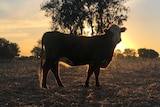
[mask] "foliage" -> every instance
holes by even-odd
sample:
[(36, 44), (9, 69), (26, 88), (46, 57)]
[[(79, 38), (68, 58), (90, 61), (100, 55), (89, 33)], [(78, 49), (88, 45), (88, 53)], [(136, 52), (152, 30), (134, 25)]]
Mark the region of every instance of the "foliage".
[(136, 51), (134, 49), (126, 48), (123, 53), (124, 56), (128, 58), (132, 58), (136, 56)]
[(36, 59), (40, 58), (41, 54), (41, 47), (40, 49), (41, 44), (41, 40), (40, 40), (38, 41), (37, 42), (37, 46), (34, 47), (31, 51), (31, 52), (34, 58), (35, 57)]
[(35, 58), (38, 58), (36, 59), (40, 58), (41, 52), (41, 48), (37, 47), (36, 45), (31, 51), (31, 52)]
[(158, 58), (159, 54), (159, 53), (152, 49), (149, 49), (142, 48), (138, 49), (138, 51), (139, 57), (146, 58)]
[(118, 49), (114, 51), (114, 56), (112, 57), (119, 59), (124, 59), (124, 56), (121, 50)]
[(85, 25), (83, 24), (87, 24), (92, 32), (92, 34), (102, 33), (103, 29), (107, 27), (113, 23), (120, 25), (123, 25), (123, 21), (126, 21), (127, 19), (127, 14), (129, 10), (129, 8), (122, 5), (128, 0), (49, 0), (51, 1), (44, 2), (41, 7), (42, 10), (45, 10), (47, 18), (48, 17), (52, 17), (52, 24), (53, 30), (62, 30), (65, 32), (67, 32), (75, 34), (83, 34)]
[(12, 59), (19, 56), (19, 51), (20, 53), (19, 46), (15, 43), (9, 42), (9, 41), (3, 38), (0, 38), (0, 58), (3, 59)]

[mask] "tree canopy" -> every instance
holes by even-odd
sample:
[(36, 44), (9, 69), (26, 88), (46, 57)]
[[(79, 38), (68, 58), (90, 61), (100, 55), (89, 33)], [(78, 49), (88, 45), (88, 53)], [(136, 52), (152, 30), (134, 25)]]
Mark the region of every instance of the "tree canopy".
[(132, 56), (132, 58), (136, 56), (136, 51), (133, 49), (128, 48), (124, 49), (123, 55), (129, 58), (131, 58)]
[(9, 41), (3, 38), (0, 38), (0, 59), (12, 59), (18, 56), (19, 56), (19, 51), (20, 53), (19, 46), (15, 43), (9, 42)]
[(41, 7), (42, 10), (45, 10), (47, 18), (48, 17), (52, 17), (52, 30), (61, 30), (64, 32), (66, 32), (76, 34), (84, 34), (84, 29), (86, 25), (90, 28), (92, 34), (102, 33), (103, 29), (108, 27), (113, 23), (117, 24), (118, 25), (123, 25), (123, 21), (126, 21), (128, 16), (127, 15), (128, 11), (129, 13), (129, 8), (125, 6), (124, 5), (125, 2), (129, 0), (49, 0), (51, 1), (44, 2)]
[(31, 51), (31, 52), (34, 58), (35, 57), (36, 59), (40, 58), (41, 54), (41, 48), (37, 46), (35, 46)]
[(139, 49), (138, 50), (139, 57), (146, 58), (158, 58), (159, 54), (159, 53), (152, 49), (141, 48)]
[(34, 58), (35, 57), (37, 59), (41, 57), (41, 40), (40, 40), (38, 41), (37, 42), (37, 46), (34, 47), (31, 51), (31, 52)]

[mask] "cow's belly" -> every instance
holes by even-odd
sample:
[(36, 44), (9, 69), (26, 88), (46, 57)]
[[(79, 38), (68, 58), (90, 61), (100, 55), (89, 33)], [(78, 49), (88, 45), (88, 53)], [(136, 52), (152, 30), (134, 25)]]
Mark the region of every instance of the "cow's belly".
[(61, 61), (68, 64), (72, 66), (75, 66), (88, 64), (92, 61), (82, 60), (76, 60), (76, 61), (68, 59), (69, 58), (64, 57), (62, 59), (61, 57), (59, 61)]
[[(72, 66), (84, 65), (88, 64), (92, 64), (95, 63), (91, 60), (86, 60), (82, 59), (84, 60), (81, 59), (71, 60), (66, 57), (63, 57), (62, 59), (61, 57), (59, 61), (61, 61)], [(101, 68), (106, 68), (110, 62), (111, 61), (109, 61), (106, 59), (105, 59), (102, 61), (98, 63), (100, 64), (96, 63), (96, 64), (100, 65)]]
[(61, 61), (70, 65), (73, 66), (74, 64), (72, 61), (65, 57), (62, 58), (61, 57), (59, 61)]

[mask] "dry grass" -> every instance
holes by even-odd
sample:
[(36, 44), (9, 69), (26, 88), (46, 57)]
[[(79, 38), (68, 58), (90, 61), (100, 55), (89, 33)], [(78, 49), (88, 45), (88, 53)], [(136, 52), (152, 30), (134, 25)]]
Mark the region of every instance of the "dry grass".
[(65, 87), (66, 88), (59, 88), (56, 82), (52, 73), (49, 73), (47, 83), (49, 87), (47, 90), (39, 88), (39, 71), (38, 73), (39, 62), (33, 61), (19, 61), (8, 63), (0, 63), (0, 106), (7, 106), (12, 107), (16, 106), (33, 107), (46, 107), (51, 106), (49, 107), (58, 106), (67, 107), (71, 106), (76, 107), (106, 107), (104, 106), (113, 107), (134, 107), (132, 106), (141, 107), (143, 106), (148, 107), (156, 107), (160, 106), (160, 60), (151, 60), (143, 59), (145, 60), (136, 59), (134, 60), (113, 60), (107, 69), (101, 70), (99, 78), (102, 87), (95, 87), (94, 80), (94, 74), (91, 78), (90, 83), (90, 87), (86, 88), (83, 86), (85, 81), (87, 67), (85, 66), (69, 67), (65, 67), (61, 64), (60, 67), (61, 79)]

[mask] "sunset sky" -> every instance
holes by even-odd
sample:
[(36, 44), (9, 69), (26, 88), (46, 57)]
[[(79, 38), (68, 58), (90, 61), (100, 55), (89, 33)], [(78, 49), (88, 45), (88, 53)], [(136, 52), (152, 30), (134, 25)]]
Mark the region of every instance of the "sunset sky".
[[(44, 12), (40, 10), (40, 5), (45, 1), (43, 0), (1, 0), (0, 5), (0, 38), (4, 38), (12, 42), (13, 42), (17, 43), (20, 47), (21, 52), (20, 54), (22, 55), (29, 56), (31, 55), (30, 51), (34, 48), (33, 47), (37, 45), (37, 41), (40, 40), (43, 33), (50, 30), (51, 25), (50, 18), (48, 18), (44, 16)], [(122, 49), (129, 48), (133, 49), (144, 48), (154, 49), (160, 53), (160, 8), (159, 3), (160, 5), (160, 0), (131, 0), (124, 4), (130, 7), (130, 9), (128, 21), (124, 23), (124, 26), (128, 28), (126, 32), (122, 34), (122, 42), (116, 47)]]

